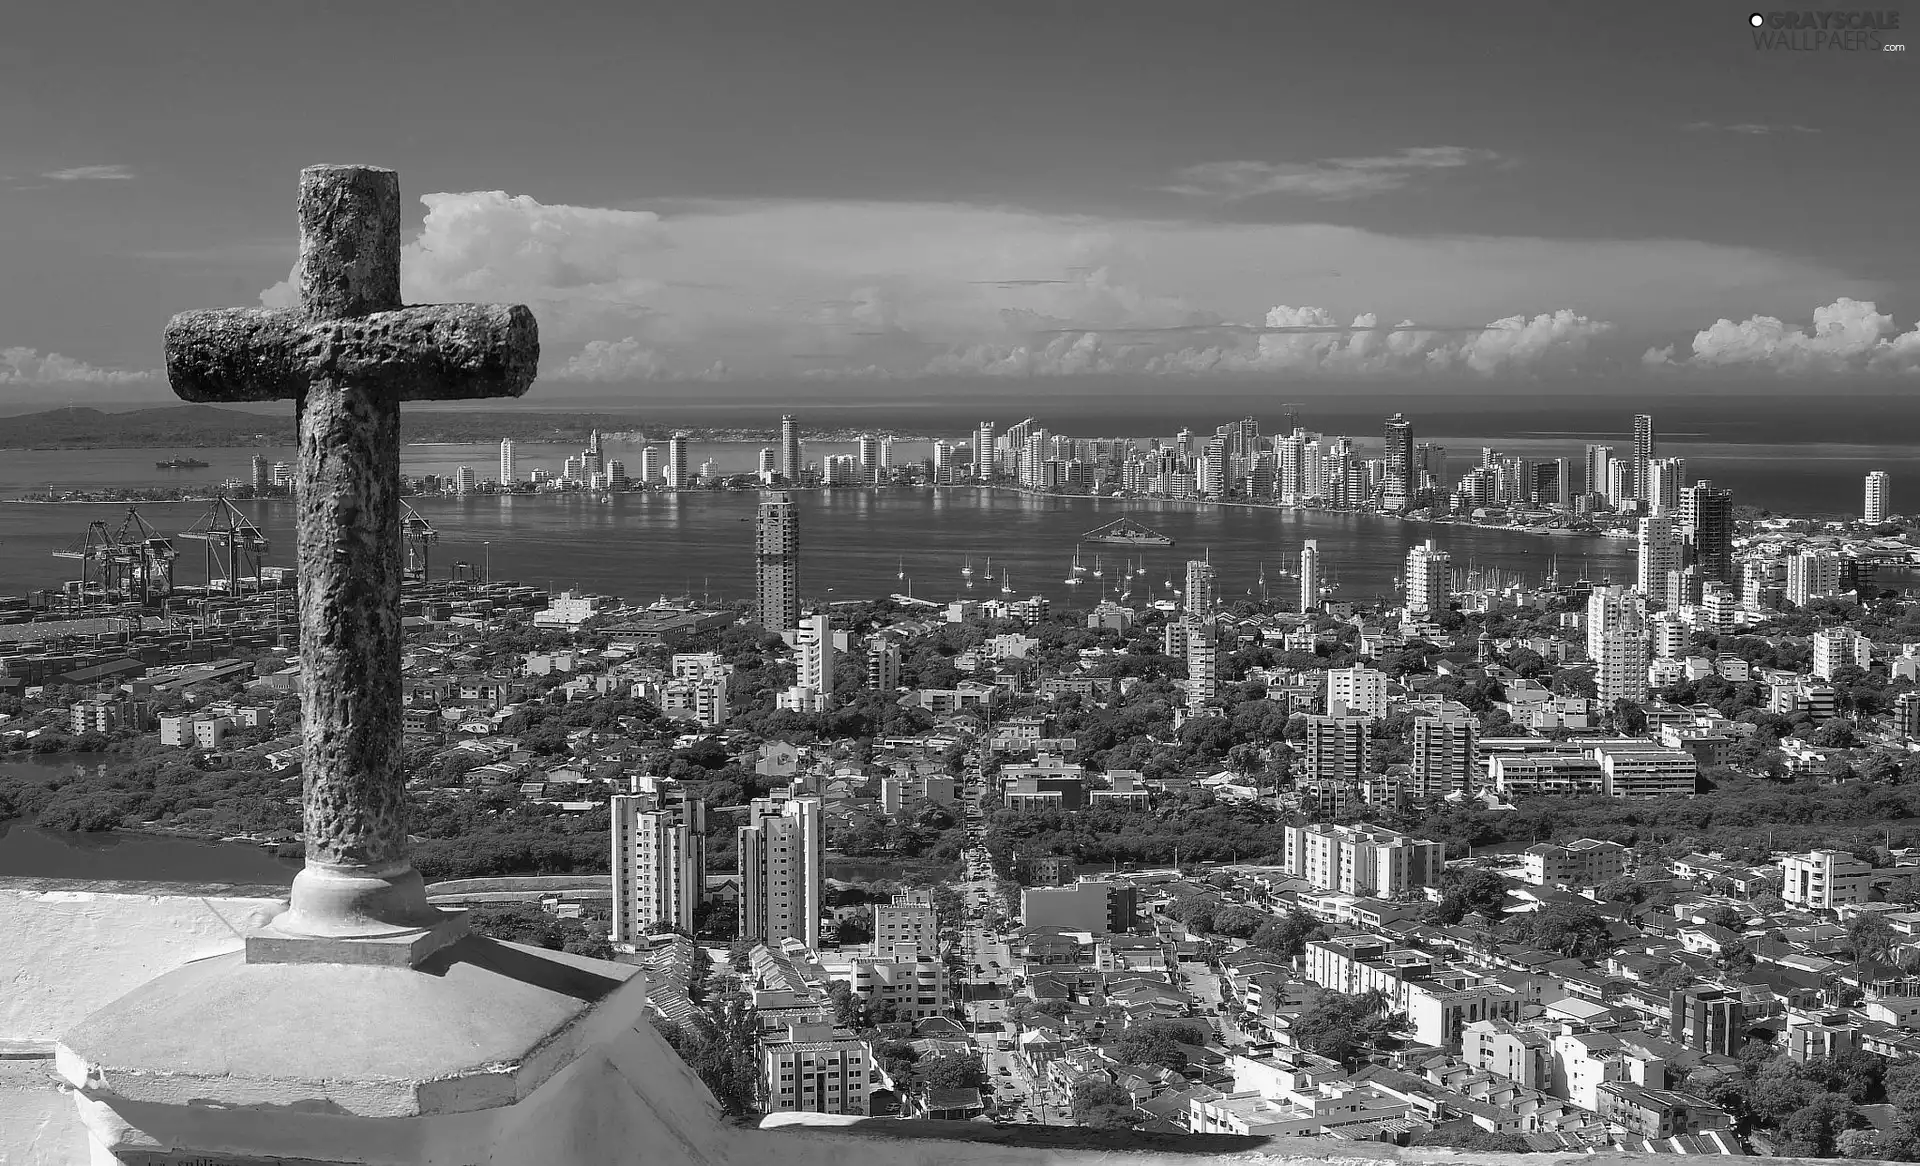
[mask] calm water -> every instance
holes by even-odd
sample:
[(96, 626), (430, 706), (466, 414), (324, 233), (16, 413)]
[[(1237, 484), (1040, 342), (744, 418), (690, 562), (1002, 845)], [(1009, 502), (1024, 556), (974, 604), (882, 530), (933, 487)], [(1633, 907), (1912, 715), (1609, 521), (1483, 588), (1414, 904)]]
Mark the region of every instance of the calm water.
[[(998, 597), (1003, 575), (1019, 596), (1043, 594), (1062, 606), (1084, 606), (1098, 598), (1098, 582), (1071, 589), (1064, 583), (1080, 534), (1128, 513), (1177, 540), (1176, 547), (1098, 554), (1103, 583), (1115, 581), (1127, 558), (1138, 568), (1133, 601), (1164, 593), (1186, 559), (1206, 554), (1217, 566), (1223, 598), (1254, 592), (1263, 564), (1271, 594), (1284, 596), (1303, 539), (1318, 539), (1324, 576), (1340, 583), (1335, 599), (1388, 595), (1410, 545), (1430, 535), (1453, 553), (1456, 565), (1477, 563), (1540, 577), (1556, 555), (1564, 577), (1623, 578), (1632, 572), (1631, 544), (1623, 540), (1549, 538), (1456, 527), (1429, 527), (1373, 516), (1147, 502), (1035, 497), (975, 489), (801, 492), (802, 593), (832, 599), (861, 598), (905, 590), (924, 598)], [(754, 492), (623, 494), (604, 504), (581, 496), (472, 496), (416, 499), (414, 505), (441, 533), (432, 557), (436, 576), (458, 560), (486, 566), (492, 576), (650, 601), (664, 594), (705, 594), (718, 601), (751, 597)], [(125, 507), (83, 504), (0, 504), (0, 594), (18, 594), (73, 578), (75, 562), (51, 557), (98, 519), (118, 527)], [(96, 453), (82, 477), (78, 455), (40, 451), (1, 453), (0, 496), (15, 495), (33, 481), (148, 484), (168, 476), (151, 465), (170, 450)], [(494, 447), (412, 447), (405, 462), (409, 473), (449, 473), (460, 464), (491, 467)], [(290, 564), (294, 547), (288, 502), (243, 502), (272, 540), (269, 563)], [(142, 517), (166, 534), (188, 528), (206, 508), (206, 503), (142, 504)], [(197, 451), (211, 468), (181, 473), (215, 481), (241, 473), (252, 451)], [(181, 539), (175, 580), (193, 584), (205, 579), (203, 544)], [(758, 446), (735, 446), (696, 452), (695, 460), (719, 453), (739, 460), (722, 468), (751, 468)], [(521, 464), (557, 464), (565, 448), (521, 446)], [(1084, 566), (1094, 569), (1096, 547), (1080, 547)], [(975, 586), (966, 589), (960, 571), (971, 560)]]
[[(200, 842), (187, 839), (119, 832), (70, 833), (41, 830), (25, 820), (0, 821), (0, 877), (31, 877), (289, 885), (299, 865), (278, 859), (261, 847), (236, 843)], [(0, 775), (41, 778), (50, 771), (95, 765), (106, 759), (82, 754), (0, 762)]]

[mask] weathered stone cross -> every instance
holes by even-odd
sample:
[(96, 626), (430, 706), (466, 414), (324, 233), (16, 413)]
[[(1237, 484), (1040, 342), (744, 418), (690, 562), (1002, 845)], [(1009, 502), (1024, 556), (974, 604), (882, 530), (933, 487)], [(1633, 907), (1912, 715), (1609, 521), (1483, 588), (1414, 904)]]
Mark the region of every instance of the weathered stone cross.
[(299, 452), (296, 473), (300, 646), (303, 686), (305, 867), (293, 883), (290, 908), (273, 926), (282, 936), (385, 939), (373, 945), (249, 942), (249, 957), (380, 962), (417, 959), (449, 933), (448, 917), (430, 906), (407, 854), (406, 795), (399, 764), (402, 740), (398, 406), (402, 400), (519, 397), (534, 381), (539, 350), (535, 319), (525, 306), (454, 304), (403, 307), (400, 298), (400, 196), (396, 172), (369, 166), (316, 166), (301, 171), (298, 310), (237, 309), (180, 314), (166, 331), (167, 372), (176, 395), (194, 403), (292, 399), (296, 404)]

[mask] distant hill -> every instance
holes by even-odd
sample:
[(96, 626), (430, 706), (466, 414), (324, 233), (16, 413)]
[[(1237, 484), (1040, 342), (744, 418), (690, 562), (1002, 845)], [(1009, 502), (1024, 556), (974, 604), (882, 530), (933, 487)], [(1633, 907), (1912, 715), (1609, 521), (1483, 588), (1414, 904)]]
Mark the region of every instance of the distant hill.
[[(293, 444), (296, 435), (290, 405), (284, 413), (254, 413), (200, 404), (192, 404), (109, 413), (86, 407), (70, 407), (0, 418), (0, 448), (99, 448), (232, 447)], [(495, 412), (403, 412), (402, 438), (411, 442), (489, 442), (506, 436), (525, 441), (583, 441), (592, 428), (608, 432), (629, 432), (642, 428), (632, 415), (503, 411)]]

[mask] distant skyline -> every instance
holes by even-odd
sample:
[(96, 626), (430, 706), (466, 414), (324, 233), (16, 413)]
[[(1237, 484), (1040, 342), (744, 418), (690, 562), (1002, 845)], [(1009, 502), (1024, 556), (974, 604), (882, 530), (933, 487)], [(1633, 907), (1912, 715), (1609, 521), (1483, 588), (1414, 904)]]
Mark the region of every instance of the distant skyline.
[(158, 337), (176, 310), (287, 301), (297, 169), (320, 161), (394, 166), (408, 204), (405, 292), (411, 300), (485, 299), (530, 302), (543, 325), (543, 377), (535, 396), (635, 405), (683, 398), (692, 379), (723, 396), (915, 396), (1010, 378), (1256, 377), (1278, 389), (1359, 381), (1438, 392), (1520, 383), (1573, 392), (1627, 380), (1640, 392), (1728, 377), (1833, 376), (1892, 390), (1920, 377), (1920, 234), (1902, 98), (1920, 87), (1913, 53), (1756, 49), (1744, 5), (1563, 5), (980, 4), (961, 6), (720, 4), (657, 10), (614, 4), (391, 6), (349, 2), (296, 9), (216, 0), (179, 10), (81, 1), (12, 13), (0, 65), (0, 396), (8, 403), (167, 402)]

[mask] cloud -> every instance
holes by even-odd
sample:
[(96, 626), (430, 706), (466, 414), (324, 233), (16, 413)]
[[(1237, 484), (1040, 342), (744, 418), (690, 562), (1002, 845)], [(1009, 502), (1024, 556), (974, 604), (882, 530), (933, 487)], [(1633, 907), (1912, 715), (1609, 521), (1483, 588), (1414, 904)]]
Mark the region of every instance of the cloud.
[[(547, 376), (604, 384), (709, 376), (719, 361), (733, 378), (921, 376), (931, 369), (1316, 369), (1279, 342), (1297, 334), (1335, 349), (1329, 360), (1358, 371), (1543, 367), (1525, 348), (1546, 332), (1557, 355), (1579, 335), (1591, 360), (1633, 363), (1647, 346), (1672, 340), (1675, 322), (1744, 315), (1776, 303), (1823, 302), (1838, 288), (1878, 290), (1816, 261), (1684, 240), (1553, 240), (1519, 236), (1399, 236), (1318, 223), (1244, 223), (1058, 215), (960, 204), (797, 201), (691, 203), (666, 212), (545, 204), (530, 198), (486, 191), (426, 195), (423, 230), (403, 251), (403, 291), (410, 302), (475, 300), (530, 303), (540, 321)], [(1274, 303), (1315, 305), (1308, 317), (1269, 320)], [(283, 281), (261, 295), (273, 307), (293, 303), (293, 284)], [(1397, 320), (1406, 332), (1378, 331)]]
[(1761, 123), (1717, 123), (1709, 121), (1696, 121), (1684, 124), (1681, 129), (1693, 132), (1721, 132), (1755, 136), (1778, 134), (1803, 133), (1807, 134), (1820, 133), (1818, 129), (1795, 123), (1777, 125)]
[(1273, 163), (1243, 160), (1202, 163), (1179, 170), (1176, 183), (1164, 189), (1180, 194), (1233, 201), (1266, 194), (1289, 193), (1330, 200), (1363, 198), (1402, 188), (1422, 172), (1457, 168), (1498, 159), (1494, 151), (1453, 146), (1411, 147), (1385, 156), (1322, 159), (1308, 164)]
[[(1411, 321), (1383, 328), (1375, 314), (1363, 313), (1344, 325), (1326, 308), (1280, 305), (1268, 311), (1264, 326), (1214, 330), (1236, 338), (1207, 346), (1168, 347), (1129, 331), (1064, 333), (1042, 343), (1002, 346), (978, 345), (934, 359), (925, 370), (934, 375), (1067, 376), (1080, 374), (1237, 375), (1258, 374), (1330, 377), (1385, 377), (1451, 372), (1491, 376), (1573, 366), (1594, 339), (1607, 335), (1613, 327), (1565, 309), (1529, 318), (1517, 314), (1474, 329), (1427, 330)], [(1237, 340), (1238, 334), (1256, 337), (1251, 343)]]
[(162, 375), (156, 370), (131, 371), (106, 369), (55, 353), (41, 353), (29, 347), (0, 348), (0, 385), (119, 385), (151, 383)]
[(89, 165), (51, 171), (42, 173), (40, 177), (59, 182), (82, 181), (124, 181), (131, 180), (136, 176), (131, 168), (125, 165), (116, 164), (112, 165)]
[(1739, 367), (1771, 369), (1783, 373), (1920, 373), (1920, 325), (1902, 334), (1891, 315), (1878, 312), (1876, 303), (1843, 297), (1813, 311), (1811, 330), (1792, 328), (1776, 317), (1755, 315), (1739, 322), (1724, 318), (1693, 336), (1689, 355), (1674, 360), (1674, 347), (1649, 350), (1642, 360), (1652, 366), (1699, 369)]

